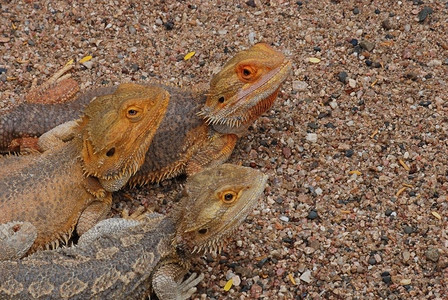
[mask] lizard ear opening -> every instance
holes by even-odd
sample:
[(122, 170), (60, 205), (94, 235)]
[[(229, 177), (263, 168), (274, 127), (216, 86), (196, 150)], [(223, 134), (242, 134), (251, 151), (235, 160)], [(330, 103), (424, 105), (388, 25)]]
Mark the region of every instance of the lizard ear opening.
[(115, 153), (115, 147), (114, 147), (110, 149), (106, 152), (106, 156), (108, 157), (112, 157)]
[(208, 230), (207, 228), (202, 228), (198, 230), (198, 233), (201, 234), (205, 234), (209, 231)]

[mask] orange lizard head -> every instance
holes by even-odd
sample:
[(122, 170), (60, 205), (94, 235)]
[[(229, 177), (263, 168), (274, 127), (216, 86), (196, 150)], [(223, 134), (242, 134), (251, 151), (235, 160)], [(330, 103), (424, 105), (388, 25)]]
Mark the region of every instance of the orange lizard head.
[(165, 90), (156, 86), (148, 87), (130, 83), (119, 85), (113, 94), (97, 97), (86, 107), (81, 123), (81, 138), (82, 142), (81, 157), (85, 174), (89, 176), (93, 176), (98, 178), (106, 190), (113, 191), (120, 189), (144, 162), (145, 155), (156, 131), (165, 114), (169, 100), (169, 93)]
[(204, 117), (208, 123), (213, 125), (215, 129), (220, 128), (224, 130), (230, 131), (234, 128), (249, 124), (270, 108), (277, 96), (278, 91), (281, 85), (287, 78), (291, 70), (291, 62), (281, 53), (275, 50), (265, 43), (259, 43), (247, 50), (239, 52), (230, 60), (226, 63), (221, 71), (212, 78), (205, 105), (199, 115)]

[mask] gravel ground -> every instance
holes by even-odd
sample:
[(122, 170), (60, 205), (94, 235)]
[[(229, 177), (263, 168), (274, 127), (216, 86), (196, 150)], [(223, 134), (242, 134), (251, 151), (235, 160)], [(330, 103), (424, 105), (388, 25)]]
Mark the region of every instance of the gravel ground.
[[(231, 56), (259, 41), (266, 42), (288, 55), (294, 62), (293, 75), (285, 84), (277, 102), (250, 130), (250, 134), (241, 140), (230, 161), (262, 170), (270, 176), (266, 196), (221, 255), (198, 260), (193, 270), (206, 273), (195, 299), (448, 299), (448, 154), (448, 85), (448, 4), (447, 0), (355, 1), (202, 1), (72, 1), (13, 1), (0, 2), (0, 105), (4, 110), (19, 103), (35, 78), (41, 83), (70, 59), (77, 62), (73, 76), (85, 88), (128, 81), (158, 81), (186, 86), (204, 84)], [(117, 195), (114, 207), (115, 214), (125, 206), (135, 207), (141, 204), (161, 212), (168, 211), (181, 182), (180, 178), (149, 187), (124, 191)], [(231, 277), (234, 283), (228, 292), (223, 287)], [(197, 53), (187, 61), (182, 58), (191, 50)], [(91, 54), (93, 59), (81, 65), (80, 59)]]

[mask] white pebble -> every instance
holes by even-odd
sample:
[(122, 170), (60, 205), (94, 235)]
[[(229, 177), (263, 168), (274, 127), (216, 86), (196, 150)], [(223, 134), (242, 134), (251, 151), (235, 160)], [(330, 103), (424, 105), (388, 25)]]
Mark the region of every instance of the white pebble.
[(241, 282), (241, 280), (239, 276), (237, 275), (236, 275), (232, 277), (233, 285), (235, 286), (239, 286)]
[(356, 86), (356, 82), (357, 84), (356, 80), (350, 78), (348, 82), (349, 82), (349, 86), (352, 88), (355, 88)]
[(315, 189), (315, 194), (317, 195), (321, 195), (323, 192), (323, 190), (319, 187)]
[(238, 247), (242, 247), (243, 243), (242, 240), (238, 240), (236, 243)]
[(429, 67), (441, 66), (442, 65), (442, 61), (440, 60), (435, 59), (430, 61), (427, 64), (428, 68)]
[(332, 109), (336, 109), (338, 105), (336, 101), (334, 100), (329, 103), (329, 104)]
[(251, 31), (248, 36), (249, 42), (252, 44), (256, 43), (255, 42), (255, 38), (256, 36), (255, 32)]
[(287, 222), (289, 221), (289, 218), (286, 216), (281, 216), (278, 218), (282, 221)]
[(87, 69), (91, 69), (93, 66), (93, 62), (91, 61), (85, 61), (87, 62), (82, 62), (82, 65), (86, 67)]
[(292, 85), (293, 89), (293, 90), (298, 91), (303, 91), (307, 89), (308, 88), (308, 84), (304, 81), (293, 81)]
[(308, 133), (306, 137), (306, 140), (311, 142), (316, 143), (317, 141), (317, 134), (315, 133)]
[(305, 281), (303, 282), (310, 283), (311, 281), (311, 272), (308, 270), (307, 270), (300, 276), (300, 280)]

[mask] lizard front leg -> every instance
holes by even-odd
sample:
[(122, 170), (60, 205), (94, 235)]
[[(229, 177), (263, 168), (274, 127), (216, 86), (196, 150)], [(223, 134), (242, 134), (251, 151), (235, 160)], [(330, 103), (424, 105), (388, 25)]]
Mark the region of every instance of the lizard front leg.
[(84, 209), (79, 218), (76, 228), (77, 232), (80, 236), (85, 233), (99, 222), (105, 218), (109, 212), (111, 207), (112, 199), (112, 193), (106, 193), (103, 197), (99, 198)]
[(75, 121), (69, 121), (65, 123), (59, 125), (48, 131), (40, 136), (37, 143), (40, 150), (43, 152), (47, 150), (56, 148), (63, 144), (67, 141), (73, 138), (79, 126), (78, 121), (74, 120)]
[(76, 95), (80, 89), (79, 85), (74, 79), (70, 78), (71, 74), (64, 74), (73, 68), (73, 64), (67, 64), (62, 68), (55, 73), (51, 78), (46, 81), (40, 86), (36, 87), (36, 82), (34, 81), (31, 88), (31, 91), (26, 94), (25, 100), (29, 103), (37, 103), (48, 104), (61, 103), (69, 101), (74, 100)]
[(190, 160), (187, 164), (186, 169), (186, 174), (189, 176), (199, 172), (205, 168), (217, 166), (225, 162), (230, 156), (235, 146), (238, 139), (237, 135), (231, 134), (216, 134), (202, 147), (203, 149), (194, 154)]
[(37, 236), (37, 230), (34, 225), (29, 222), (17, 222), (14, 221), (3, 224), (0, 224), (0, 261), (5, 260), (19, 259), (23, 257), (32, 246)]
[(161, 266), (155, 271), (152, 277), (152, 287), (155, 293), (160, 300), (180, 300), (189, 299), (193, 293), (197, 290), (196, 286), (204, 277), (203, 273), (198, 276), (194, 273), (184, 281), (182, 281), (185, 270), (183, 267), (175, 263), (169, 263)]

